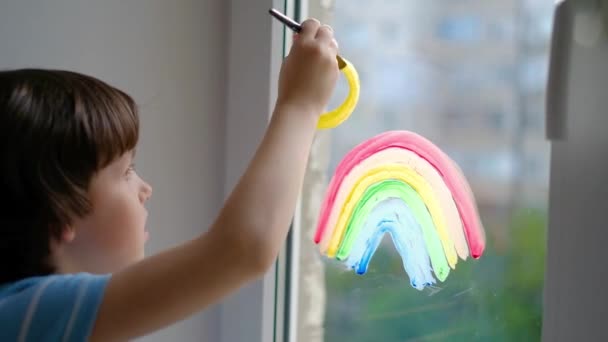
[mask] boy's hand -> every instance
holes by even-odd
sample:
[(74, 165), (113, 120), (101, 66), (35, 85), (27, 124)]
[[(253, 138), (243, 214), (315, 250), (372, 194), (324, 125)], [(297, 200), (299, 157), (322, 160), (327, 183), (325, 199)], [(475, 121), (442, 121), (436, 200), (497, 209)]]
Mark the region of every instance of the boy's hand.
[(325, 109), (333, 92), (339, 74), (339, 70), (337, 61), (338, 47), (333, 35), (333, 31), (330, 26), (322, 25), (315, 19), (308, 19), (302, 23), (302, 29), (299, 34), (294, 35), (294, 41), (289, 54), (283, 64), (280, 73), (277, 104), (298, 108), (317, 116), (321, 114)]

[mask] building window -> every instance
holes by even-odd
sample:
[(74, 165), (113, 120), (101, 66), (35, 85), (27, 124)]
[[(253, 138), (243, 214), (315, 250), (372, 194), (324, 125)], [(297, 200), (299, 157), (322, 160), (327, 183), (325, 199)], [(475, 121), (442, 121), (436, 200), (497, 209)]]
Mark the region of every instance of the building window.
[(475, 16), (450, 16), (447, 13), (445, 18), (439, 21), (436, 30), (436, 34), (439, 39), (457, 42), (472, 42), (479, 41), (482, 37), (482, 23), (480, 18)]

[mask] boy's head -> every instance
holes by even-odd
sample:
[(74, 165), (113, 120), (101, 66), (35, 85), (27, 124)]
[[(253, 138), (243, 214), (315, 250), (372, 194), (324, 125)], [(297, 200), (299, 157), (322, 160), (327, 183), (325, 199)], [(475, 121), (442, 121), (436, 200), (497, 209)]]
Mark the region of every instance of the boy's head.
[(81, 272), (104, 273), (112, 272), (142, 258), (146, 235), (145, 224), (147, 213), (143, 203), (151, 196), (151, 187), (140, 179), (132, 167), (132, 159), (138, 139), (139, 121), (135, 102), (126, 94), (97, 79), (73, 72), (52, 70), (23, 69), (0, 72), (0, 195), (2, 199), (0, 209), (0, 284), (28, 277), (60, 272)]

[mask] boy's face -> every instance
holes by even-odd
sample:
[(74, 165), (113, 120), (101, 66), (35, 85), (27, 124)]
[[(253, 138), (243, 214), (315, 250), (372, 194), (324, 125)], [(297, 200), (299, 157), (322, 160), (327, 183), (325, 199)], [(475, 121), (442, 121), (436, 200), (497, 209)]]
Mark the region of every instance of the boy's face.
[(89, 190), (89, 197), (92, 204), (92, 212), (84, 217), (75, 219), (70, 231), (74, 235), (62, 243), (59, 263), (64, 263), (71, 272), (111, 273), (142, 259), (144, 255), (144, 245), (148, 237), (145, 226), (148, 213), (144, 205), (151, 196), (152, 188), (138, 176), (132, 166), (133, 152), (129, 152), (117, 159), (94, 175)]

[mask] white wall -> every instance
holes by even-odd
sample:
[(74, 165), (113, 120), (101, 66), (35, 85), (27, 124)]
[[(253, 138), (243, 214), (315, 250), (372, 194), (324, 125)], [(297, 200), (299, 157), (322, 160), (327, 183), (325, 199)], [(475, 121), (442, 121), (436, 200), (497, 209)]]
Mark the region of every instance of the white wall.
[[(127, 0), (57, 0), (53, 1), (1, 0), (0, 5), (0, 68), (33, 67), (65, 68), (94, 75), (130, 93), (141, 106), (142, 132), (137, 160), (139, 171), (154, 187), (154, 195), (149, 204), (150, 253), (193, 237), (204, 229), (215, 216), (224, 196), (224, 128), (227, 27), (228, 1), (218, 0)], [(217, 341), (219, 333), (219, 309), (212, 310), (142, 340), (149, 341)]]

